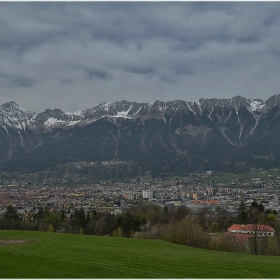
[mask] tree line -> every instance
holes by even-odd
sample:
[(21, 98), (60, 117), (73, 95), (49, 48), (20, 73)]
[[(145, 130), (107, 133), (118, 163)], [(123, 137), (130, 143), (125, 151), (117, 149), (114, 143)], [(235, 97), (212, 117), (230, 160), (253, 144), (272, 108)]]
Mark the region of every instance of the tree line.
[[(172, 204), (162, 207), (149, 203), (135, 206), (119, 214), (115, 215), (107, 212), (87, 211), (82, 207), (72, 210), (62, 208), (60, 211), (52, 211), (48, 208), (41, 208), (35, 212), (30, 211), (23, 216), (18, 212), (17, 208), (10, 204), (6, 208), (5, 212), (0, 217), (0, 229), (6, 229), (40, 231), (59, 232), (77, 234), (84, 234), (110, 236), (132, 238), (142, 238), (159, 239), (183, 245), (215, 250), (238, 252), (257, 254), (280, 255), (280, 222), (277, 218), (277, 211), (265, 210), (263, 205), (253, 201), (249, 207), (243, 202), (240, 202), (237, 216), (233, 216), (230, 212), (220, 207), (214, 209), (207, 207), (203, 208), (196, 212), (193, 212), (184, 205), (176, 207)], [(228, 234), (224, 234), (233, 223), (244, 224), (250, 223), (255, 224), (267, 224), (271, 226), (275, 229), (275, 236), (267, 237), (258, 237), (256, 233), (245, 242), (239, 240)]]

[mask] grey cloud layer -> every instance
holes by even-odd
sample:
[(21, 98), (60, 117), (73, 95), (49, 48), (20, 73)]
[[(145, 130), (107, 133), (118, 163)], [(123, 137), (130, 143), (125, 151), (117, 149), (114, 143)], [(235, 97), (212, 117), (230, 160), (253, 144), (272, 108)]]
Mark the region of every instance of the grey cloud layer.
[(97, 105), (102, 102), (111, 102), (124, 99), (129, 101), (150, 102), (158, 99), (163, 101), (181, 99), (188, 101), (194, 101), (201, 97), (208, 98), (218, 97), (228, 98), (239, 95), (251, 98), (266, 98), (279, 92), (278, 74), (280, 70), (280, 42), (280, 3), (274, 2), (168, 2), (29, 2), (0, 2), (0, 103), (14, 100), (24, 107), (38, 112), (48, 108), (58, 107), (70, 111), (83, 109)]

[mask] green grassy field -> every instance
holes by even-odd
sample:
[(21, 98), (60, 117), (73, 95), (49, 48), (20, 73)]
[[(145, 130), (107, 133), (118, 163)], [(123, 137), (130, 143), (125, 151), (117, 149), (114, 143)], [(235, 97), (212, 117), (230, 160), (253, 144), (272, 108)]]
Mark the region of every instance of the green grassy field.
[(259, 256), (203, 250), (169, 243), (157, 240), (132, 239), (108, 237), (41, 232), (9, 231), (1, 230), (0, 235), (0, 241), (6, 239), (24, 239), (30, 242), (20, 244), (0, 246), (0, 278), (7, 278), (280, 278), (280, 257), (266, 256)]

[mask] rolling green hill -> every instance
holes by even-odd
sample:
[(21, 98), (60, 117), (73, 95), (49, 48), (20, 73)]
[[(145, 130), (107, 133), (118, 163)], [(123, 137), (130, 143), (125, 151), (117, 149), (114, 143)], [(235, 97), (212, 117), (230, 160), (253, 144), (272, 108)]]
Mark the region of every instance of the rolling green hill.
[[(279, 268), (280, 262), (280, 257), (239, 254), (205, 250), (178, 245), (156, 240), (132, 239), (108, 237), (41, 232), (11, 231), (1, 230), (0, 235), (0, 278), (7, 278), (280, 278)], [(18, 240), (18, 242), (13, 244), (12, 240)]]

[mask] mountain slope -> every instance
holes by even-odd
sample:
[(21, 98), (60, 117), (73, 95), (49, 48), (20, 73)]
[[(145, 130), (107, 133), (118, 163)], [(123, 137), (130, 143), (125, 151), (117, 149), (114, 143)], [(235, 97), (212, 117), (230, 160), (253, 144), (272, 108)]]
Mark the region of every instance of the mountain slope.
[(150, 172), (154, 174), (167, 173), (180, 173), (204, 170), (242, 170), (251, 167), (278, 167), (280, 163), (280, 144), (277, 139), (280, 135), (280, 95), (274, 95), (264, 102), (259, 99), (251, 100), (238, 96), (228, 99), (201, 99), (196, 102), (174, 101), (168, 102), (156, 101), (152, 103), (141, 103), (122, 101), (111, 103), (102, 103), (98, 106), (74, 113), (64, 112), (60, 109), (48, 110), (38, 114), (23, 109), (13, 102), (0, 105), (0, 159), (3, 167), (12, 170), (21, 169), (37, 171), (69, 162), (77, 161), (100, 162), (107, 160), (121, 160), (133, 162), (140, 168), (142, 173)]

